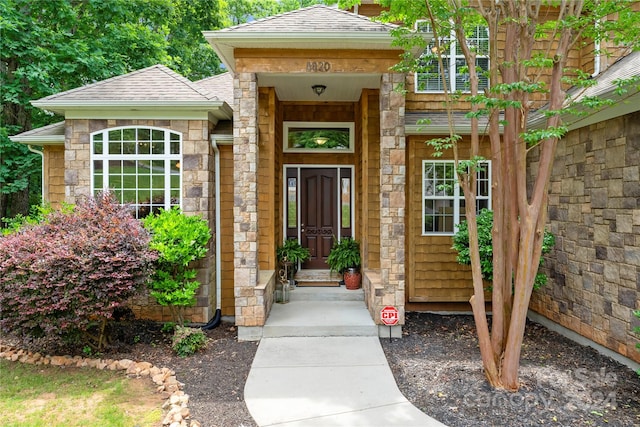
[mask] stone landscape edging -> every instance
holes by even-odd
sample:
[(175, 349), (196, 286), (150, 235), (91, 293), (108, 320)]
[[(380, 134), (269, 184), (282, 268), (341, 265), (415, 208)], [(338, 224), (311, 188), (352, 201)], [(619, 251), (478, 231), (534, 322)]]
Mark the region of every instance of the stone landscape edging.
[(166, 399), (162, 406), (163, 414), (162, 425), (172, 427), (201, 427), (201, 422), (191, 418), (188, 406), (189, 396), (183, 392), (184, 384), (178, 381), (173, 370), (165, 367), (159, 368), (148, 362), (138, 362), (127, 359), (116, 360), (112, 359), (97, 359), (78, 356), (57, 356), (45, 355), (16, 347), (11, 345), (0, 343), (0, 357), (10, 361), (38, 365), (64, 366), (84, 368), (89, 367), (101, 370), (123, 371), (128, 378), (149, 378), (157, 387), (156, 392), (161, 393)]

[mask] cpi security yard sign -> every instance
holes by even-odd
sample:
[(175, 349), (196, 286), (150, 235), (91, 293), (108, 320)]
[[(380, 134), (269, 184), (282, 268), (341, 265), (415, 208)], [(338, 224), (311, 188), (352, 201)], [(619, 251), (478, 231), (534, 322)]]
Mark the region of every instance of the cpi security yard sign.
[(387, 306), (382, 309), (380, 314), (381, 320), (384, 324), (388, 326), (392, 326), (397, 324), (399, 320), (399, 316), (398, 311), (395, 307), (391, 306)]

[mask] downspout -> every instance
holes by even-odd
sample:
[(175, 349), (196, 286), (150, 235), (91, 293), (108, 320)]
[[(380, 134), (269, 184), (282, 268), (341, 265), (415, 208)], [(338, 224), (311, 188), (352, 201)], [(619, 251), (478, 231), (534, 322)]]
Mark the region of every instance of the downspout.
[[(595, 42), (595, 52), (597, 52), (594, 56), (594, 71), (591, 77), (595, 77), (599, 75), (601, 70), (601, 51), (600, 53), (601, 45), (601, 41), (599, 40)], [(598, 29), (598, 25), (600, 25), (601, 21), (600, 19), (595, 23), (596, 27), (596, 32)]]
[(34, 149), (32, 145), (27, 144), (27, 147), (29, 151), (39, 155), (41, 158), (41, 204), (44, 205), (45, 201), (45, 197), (44, 178), (45, 172), (44, 155), (43, 151)]
[(221, 223), (221, 218), (220, 214), (221, 210), (220, 195), (220, 153), (218, 145), (219, 139), (223, 142), (229, 143), (233, 142), (232, 136), (221, 136), (212, 135), (211, 139), (211, 143), (214, 154), (215, 198), (215, 231), (216, 235), (215, 244), (216, 296), (216, 309), (214, 317), (208, 323), (201, 328), (205, 330), (211, 330), (218, 326), (221, 322), (221, 241), (220, 237)]

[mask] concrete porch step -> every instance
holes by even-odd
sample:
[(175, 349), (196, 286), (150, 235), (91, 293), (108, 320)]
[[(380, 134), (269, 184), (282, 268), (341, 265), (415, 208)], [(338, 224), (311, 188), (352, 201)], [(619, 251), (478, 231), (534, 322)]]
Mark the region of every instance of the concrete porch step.
[(294, 275), (299, 287), (338, 287), (342, 278), (340, 274), (326, 270), (300, 270)]
[(290, 291), (290, 302), (307, 301), (364, 301), (364, 293), (362, 289), (354, 290), (347, 290), (344, 285), (339, 287), (296, 287)]
[(350, 300), (305, 300), (305, 292), (301, 292), (304, 288), (291, 291), (293, 300), (286, 304), (274, 304), (262, 332), (263, 338), (297, 337), (328, 337), (351, 336), (378, 336), (378, 330), (364, 304), (363, 300), (358, 301)]

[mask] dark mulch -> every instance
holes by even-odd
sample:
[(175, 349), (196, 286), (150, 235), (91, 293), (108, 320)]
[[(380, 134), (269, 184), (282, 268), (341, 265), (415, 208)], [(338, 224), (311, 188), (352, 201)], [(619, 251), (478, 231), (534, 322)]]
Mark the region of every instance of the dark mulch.
[(144, 322), (135, 327), (127, 328), (128, 332), (127, 342), (138, 342), (128, 347), (127, 352), (120, 351), (108, 356), (113, 357), (148, 361), (159, 367), (168, 367), (174, 370), (179, 381), (185, 384), (184, 391), (190, 396), (189, 403), (192, 418), (197, 419), (205, 427), (252, 427), (256, 426), (246, 407), (243, 399), (244, 385), (257, 349), (257, 342), (237, 342), (237, 328), (231, 324), (224, 322), (215, 329), (205, 332), (209, 340), (205, 349), (189, 357), (178, 357), (171, 349), (171, 335), (162, 333), (158, 324), (150, 322)]
[(451, 427), (475, 426), (618, 426), (623, 427), (640, 426), (640, 377), (629, 368), (601, 355), (591, 348), (579, 345), (537, 324), (528, 324), (522, 350), (520, 377), (522, 386), (517, 393), (494, 390), (488, 386), (482, 371), (473, 318), (469, 316), (444, 316), (422, 313), (408, 313), (403, 339), (383, 340), (383, 347), (401, 391), (412, 403), (426, 413)]
[[(382, 345), (401, 391), (416, 406), (431, 416), (451, 427), (475, 426), (640, 426), (640, 377), (627, 367), (599, 354), (590, 348), (581, 346), (539, 325), (528, 324), (522, 353), (521, 388), (517, 394), (493, 390), (487, 385), (482, 372), (472, 316), (444, 316), (421, 313), (408, 313), (403, 339), (382, 340)], [(243, 388), (258, 345), (253, 342), (238, 342), (236, 328), (228, 322), (206, 333), (210, 341), (205, 350), (186, 358), (177, 357), (170, 348), (170, 336), (161, 332), (160, 325), (152, 322), (129, 321), (121, 323), (116, 332), (114, 346), (102, 357), (144, 360), (174, 369), (189, 396), (192, 416), (208, 427), (250, 427), (255, 425), (243, 401)]]

